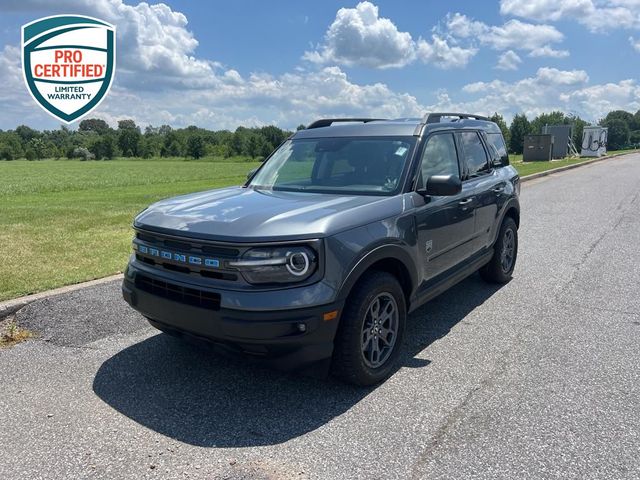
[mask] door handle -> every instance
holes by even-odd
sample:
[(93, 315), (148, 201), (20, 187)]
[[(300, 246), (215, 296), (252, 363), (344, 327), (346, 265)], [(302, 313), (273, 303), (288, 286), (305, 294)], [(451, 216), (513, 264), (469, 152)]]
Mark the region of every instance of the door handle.
[(502, 193), (504, 190), (504, 186), (498, 186), (493, 188), (492, 187), (492, 192), (497, 193)]
[(462, 206), (462, 210), (466, 210), (471, 203), (473, 202), (473, 198), (469, 198), (458, 202), (458, 204), (461, 208)]

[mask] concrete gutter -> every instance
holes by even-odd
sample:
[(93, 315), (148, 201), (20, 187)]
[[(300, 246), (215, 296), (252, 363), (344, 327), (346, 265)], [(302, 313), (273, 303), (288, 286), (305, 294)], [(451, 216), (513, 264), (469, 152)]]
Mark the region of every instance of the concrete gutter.
[[(124, 278), (122, 273), (111, 276), (46, 291), (31, 295), (21, 297), (0, 303), (0, 320), (16, 312), (27, 305), (37, 300), (50, 297), (101, 284)], [(521, 182), (525, 182), (546, 176), (580, 167), (602, 161), (639, 152), (635, 151), (634, 152), (624, 153), (601, 157), (574, 164), (556, 168), (521, 177)]]

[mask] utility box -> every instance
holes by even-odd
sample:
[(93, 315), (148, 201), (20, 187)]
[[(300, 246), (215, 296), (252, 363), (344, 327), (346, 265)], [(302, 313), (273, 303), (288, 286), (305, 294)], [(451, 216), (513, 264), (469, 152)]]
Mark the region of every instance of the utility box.
[(608, 134), (608, 128), (597, 126), (587, 126), (589, 127), (584, 127), (583, 132), (581, 148), (581, 156), (592, 157), (597, 157), (606, 155), (607, 138)]
[(524, 138), (523, 161), (550, 161), (552, 157), (552, 150), (554, 143), (554, 139), (553, 135), (547, 134), (539, 134), (537, 135), (526, 135)]
[(572, 138), (573, 130), (572, 125), (545, 125), (541, 133), (553, 135), (552, 159), (561, 159), (567, 157), (569, 154), (569, 149), (570, 139)]

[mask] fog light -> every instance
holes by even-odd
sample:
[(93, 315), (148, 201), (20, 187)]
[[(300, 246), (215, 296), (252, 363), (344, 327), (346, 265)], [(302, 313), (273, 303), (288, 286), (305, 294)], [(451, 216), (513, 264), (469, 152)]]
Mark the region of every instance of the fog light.
[(307, 328), (306, 324), (304, 323), (301, 323), (297, 324), (298, 331), (302, 333), (306, 332)]

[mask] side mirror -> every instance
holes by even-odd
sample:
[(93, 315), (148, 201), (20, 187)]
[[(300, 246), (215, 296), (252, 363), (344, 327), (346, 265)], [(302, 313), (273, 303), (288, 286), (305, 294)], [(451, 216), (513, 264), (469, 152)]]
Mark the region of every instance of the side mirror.
[(254, 176), (258, 169), (259, 168), (255, 168), (253, 169), (252, 169), (248, 172), (246, 178), (248, 179), (246, 180), (251, 180), (253, 176)]
[(451, 196), (459, 194), (462, 189), (462, 183), (460, 179), (457, 175), (435, 175), (428, 177), (425, 188), (420, 189), (416, 192), (424, 196)]

